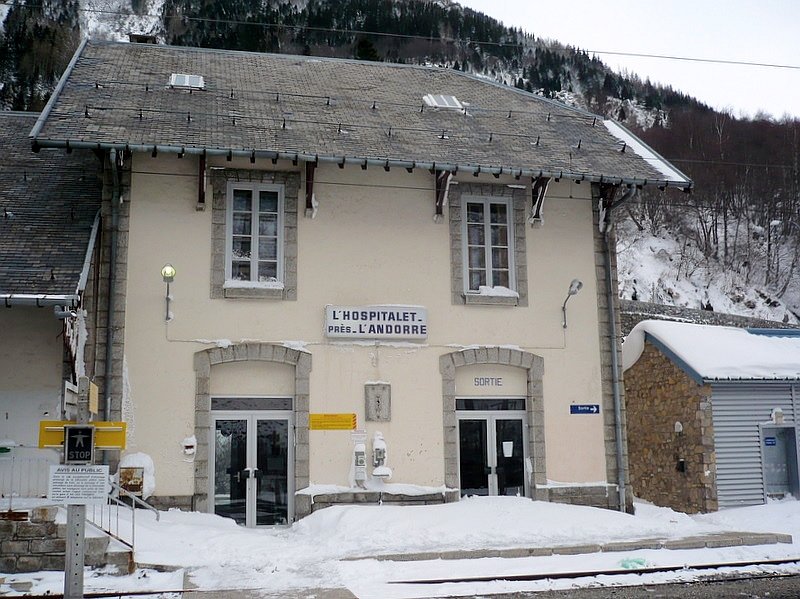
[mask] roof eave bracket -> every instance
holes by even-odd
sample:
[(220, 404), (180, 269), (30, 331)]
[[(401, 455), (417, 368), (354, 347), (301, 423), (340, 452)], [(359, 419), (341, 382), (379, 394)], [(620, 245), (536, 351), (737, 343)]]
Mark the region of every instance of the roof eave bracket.
[(314, 179), (317, 162), (305, 162), (305, 218), (314, 218), (316, 211), (316, 199), (314, 195)]
[(528, 219), (529, 224), (533, 225), (538, 224), (543, 224), (543, 206), (550, 180), (549, 177), (538, 176), (531, 179), (531, 207)]
[(453, 173), (447, 170), (434, 169), (435, 175), (435, 208), (434, 221), (438, 223), (442, 221), (443, 215), (443, 209), (447, 202), (447, 195), (450, 183)]

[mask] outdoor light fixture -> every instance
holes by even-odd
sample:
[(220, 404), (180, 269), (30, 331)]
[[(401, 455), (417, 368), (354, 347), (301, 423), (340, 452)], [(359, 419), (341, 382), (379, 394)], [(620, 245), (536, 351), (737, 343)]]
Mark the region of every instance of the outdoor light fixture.
[(571, 296), (575, 295), (580, 291), (584, 284), (578, 279), (573, 279), (570, 284), (567, 296), (564, 301), (562, 307), (562, 314), (563, 318), (562, 323), (563, 328), (566, 330), (567, 326), (566, 305)]
[(162, 278), (166, 286), (166, 294), (165, 298), (166, 304), (165, 321), (168, 322), (171, 320), (171, 316), (169, 308), (171, 299), (170, 292), (170, 285), (174, 280), (176, 271), (172, 264), (168, 263), (162, 267), (161, 272)]

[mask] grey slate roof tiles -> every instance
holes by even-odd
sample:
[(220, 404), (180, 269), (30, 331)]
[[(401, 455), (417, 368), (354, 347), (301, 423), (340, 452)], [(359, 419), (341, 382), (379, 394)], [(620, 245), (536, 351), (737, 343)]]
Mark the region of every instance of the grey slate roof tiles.
[[(43, 145), (57, 145), (69, 142), (144, 149), (152, 146), (186, 148), (186, 152), (214, 151), (295, 153), (330, 158), (385, 160), (457, 165), (468, 167), (539, 170), (568, 175), (656, 182), (669, 178), (631, 151), (621, 152), (621, 142), (607, 131), (602, 118), (526, 93), (448, 69), (280, 55), (110, 42), (88, 42), (78, 55), (61, 90), (45, 111), (45, 119), (35, 138)], [(466, 111), (424, 107), (425, 94), (449, 94), (468, 104)], [(172, 89), (168, 84), (171, 73), (203, 75), (206, 87), (201, 90)], [(689, 181), (673, 182), (687, 186)]]
[(32, 152), (29, 133), (39, 114), (0, 112), (0, 295), (13, 294), (75, 294), (84, 262), (93, 223), (100, 206), (101, 190), (98, 160), (90, 151), (67, 153), (63, 150), (43, 149), (37, 154)]

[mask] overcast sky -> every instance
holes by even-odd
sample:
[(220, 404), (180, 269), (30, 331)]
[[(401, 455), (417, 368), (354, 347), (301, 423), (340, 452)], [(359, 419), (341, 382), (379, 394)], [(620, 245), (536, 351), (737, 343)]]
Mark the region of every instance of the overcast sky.
[(788, 65), (796, 67), (792, 69), (702, 63), (663, 59), (622, 57), (598, 52), (598, 57), (615, 70), (626, 69), (652, 81), (669, 85), (718, 109), (729, 108), (737, 115), (752, 116), (759, 110), (778, 118), (787, 114), (800, 118), (800, 0), (571, 0), (545, 3), (541, 0), (460, 0), (461, 4), (492, 16), (508, 26), (519, 27), (537, 37), (552, 39), (587, 50), (624, 52)]

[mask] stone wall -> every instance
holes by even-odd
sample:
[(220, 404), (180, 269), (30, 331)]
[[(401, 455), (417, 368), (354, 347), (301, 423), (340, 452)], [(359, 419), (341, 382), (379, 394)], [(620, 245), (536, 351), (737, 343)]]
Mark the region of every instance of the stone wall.
[(365, 490), (346, 493), (323, 494), (312, 496), (304, 494), (296, 494), (295, 499), (296, 503), (308, 504), (303, 508), (310, 513), (335, 505), (393, 505), (398, 506), (421, 505), (434, 505), (458, 500), (458, 490), (451, 490), (441, 493), (434, 493), (422, 495), (407, 495)]
[(64, 570), (65, 543), (63, 535), (59, 536), (57, 526), (55, 522), (56, 508), (36, 508), (31, 511), (28, 519), (20, 521), (0, 520), (0, 571), (9, 573), (30, 572), (44, 570)]
[[(622, 478), (625, 482), (624, 512), (633, 513), (633, 495), (627, 482), (630, 478), (626, 418), (627, 401), (621, 355), (622, 324), (621, 320), (622, 312), (617, 298), (619, 298), (617, 260), (616, 252), (612, 250), (609, 254), (611, 274), (611, 290), (609, 290), (606, 275), (606, 242), (604, 236), (600, 231), (600, 215), (599, 211), (600, 187), (597, 183), (592, 185), (592, 196), (594, 200), (593, 219), (595, 278), (597, 293), (599, 346), (601, 355), (602, 409), (604, 424), (605, 453), (606, 465), (606, 481), (618, 485)], [(617, 424), (614, 396), (614, 384), (615, 376), (619, 384), (620, 436), (619, 443), (622, 455), (618, 457), (617, 438)], [(607, 496), (605, 502), (610, 509), (620, 509), (619, 485), (615, 492)], [(612, 226), (608, 234), (608, 243), (610, 248), (616, 248), (616, 234)], [(613, 312), (615, 334), (612, 339), (610, 324)], [(566, 496), (580, 498), (588, 491), (584, 491)], [(615, 373), (612, 364), (614, 354), (617, 359), (617, 372)], [(609, 305), (609, 295), (612, 299), (613, 305)], [(577, 503), (571, 500), (566, 503)]]
[[(619, 510), (619, 494), (617, 485), (610, 485), (580, 486), (568, 486), (550, 487), (547, 489), (548, 495), (548, 501), (558, 503), (599, 507), (615, 510)], [(625, 510), (629, 512), (633, 512), (632, 507)]]
[[(714, 511), (718, 508), (716, 488), (716, 470), (710, 386), (698, 384), (648, 341), (641, 357), (626, 373), (627, 417), (631, 482), (636, 496), (656, 504), (689, 513)], [(676, 422), (680, 422), (681, 432), (676, 432)]]
[(634, 326), (643, 320), (652, 319), (694, 323), (745, 328), (799, 328), (795, 325), (780, 322), (703, 310), (628, 300), (620, 300), (622, 328), (621, 335), (627, 335)]
[[(65, 565), (66, 538), (66, 525), (55, 523), (58, 507), (48, 506), (31, 509), (27, 519), (18, 521), (0, 520), (0, 572), (11, 573), (21, 573), (41, 571), (64, 571)], [(111, 565), (116, 567), (119, 573), (128, 574), (133, 570), (132, 554), (128, 551), (117, 551), (108, 553), (109, 536), (85, 536), (85, 565), (95, 567)]]

